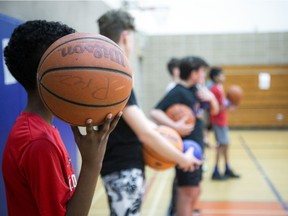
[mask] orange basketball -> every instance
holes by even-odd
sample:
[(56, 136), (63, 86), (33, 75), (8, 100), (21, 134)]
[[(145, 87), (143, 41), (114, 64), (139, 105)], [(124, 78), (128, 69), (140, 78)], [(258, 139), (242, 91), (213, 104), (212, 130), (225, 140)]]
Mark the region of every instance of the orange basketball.
[(58, 118), (72, 125), (83, 126), (88, 118), (93, 119), (93, 124), (98, 125), (102, 123), (109, 112), (115, 115), (124, 108), (129, 98), (132, 87), (132, 70), (124, 53), (118, 45), (106, 37), (97, 34), (83, 33), (73, 33), (59, 39), (48, 48), (42, 57), (38, 69), (37, 79), (39, 94), (47, 108)]
[(185, 116), (188, 116), (188, 119), (186, 121), (187, 124), (195, 124), (195, 117), (191, 108), (184, 104), (182, 104), (178, 103), (180, 104), (175, 104), (171, 106), (166, 110), (166, 114), (172, 119), (175, 121), (177, 121), (181, 119)]
[[(176, 164), (173, 160), (169, 160), (161, 156), (153, 150), (148, 147), (146, 146), (148, 145), (143, 144), (143, 156), (145, 164), (154, 169), (158, 170), (162, 170), (170, 168), (176, 165)], [(182, 152), (183, 148), (182, 140), (179, 134), (173, 129), (169, 127), (165, 126), (160, 126), (156, 129), (167, 141), (168, 139), (169, 143)]]
[(240, 102), (243, 96), (243, 91), (241, 87), (237, 85), (234, 85), (230, 86), (227, 90), (227, 98), (231, 103), (231, 104), (235, 105), (239, 105)]

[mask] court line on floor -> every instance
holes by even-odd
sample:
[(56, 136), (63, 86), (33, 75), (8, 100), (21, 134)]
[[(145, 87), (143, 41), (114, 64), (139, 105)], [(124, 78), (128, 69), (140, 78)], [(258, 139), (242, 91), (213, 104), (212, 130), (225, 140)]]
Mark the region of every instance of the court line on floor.
[(169, 177), (169, 172), (164, 173), (161, 177), (160, 176), (161, 180), (159, 180), (158, 184), (157, 191), (155, 191), (151, 207), (150, 208), (150, 212), (149, 210), (148, 215), (156, 215), (155, 213), (158, 208), (159, 205), (158, 204), (160, 200), (162, 195), (163, 195), (163, 190), (165, 189), (167, 182), (168, 181), (164, 181)]
[(271, 189), (273, 193), (276, 197), (278, 201), (281, 205), (284, 210), (287, 211), (288, 211), (288, 207), (280, 194), (270, 179), (261, 165), (258, 161), (256, 157), (253, 153), (252, 151), (247, 144), (244, 138), (240, 135), (239, 138), (241, 144), (248, 155), (255, 165), (257, 169), (260, 173), (268, 185), (270, 189)]
[(285, 212), (277, 210), (261, 210), (263, 211), (255, 210), (251, 210), (233, 209), (212, 209), (214, 210), (208, 209), (204, 209), (202, 214), (205, 215), (205, 214), (209, 214), (218, 215), (218, 214), (223, 215), (243, 215), (266, 216), (272, 216), (270, 215), (277, 216), (287, 216), (287, 214)]

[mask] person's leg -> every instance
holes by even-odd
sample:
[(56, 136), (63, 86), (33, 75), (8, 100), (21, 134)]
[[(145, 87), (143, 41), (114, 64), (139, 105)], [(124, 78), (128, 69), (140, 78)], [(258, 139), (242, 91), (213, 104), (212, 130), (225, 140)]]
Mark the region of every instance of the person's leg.
[(200, 198), (201, 192), (201, 184), (200, 184), (202, 180), (202, 167), (199, 168), (201, 169), (199, 169), (194, 172), (193, 181), (189, 182), (191, 183), (192, 191), (191, 190), (192, 201), (191, 203), (192, 207), (192, 212), (197, 211), (199, 211), (199, 209), (197, 209), (197, 205)]
[(140, 215), (140, 211), (145, 184), (144, 175), (143, 171), (138, 169), (128, 169), (130, 170), (125, 170), (106, 175), (102, 178), (106, 191), (107, 196), (110, 210), (110, 216)]
[(200, 188), (200, 184), (202, 177), (202, 170), (201, 168), (193, 172), (183, 172), (182, 170), (176, 169), (176, 173), (178, 182), (177, 190), (176, 211), (176, 215), (179, 216), (185, 216), (187, 215), (191, 216), (193, 211), (194, 210), (195, 210), (199, 199), (201, 190)]
[(196, 186), (192, 186), (178, 187), (177, 190), (177, 200), (176, 202), (177, 216), (191, 216), (193, 211), (196, 210), (196, 205), (198, 202), (200, 196), (201, 190), (200, 185)]
[(217, 162), (214, 168), (213, 174), (212, 175), (212, 179), (215, 180), (225, 180), (226, 178), (223, 174), (222, 176), (219, 170), (219, 165), (218, 167), (220, 159), (221, 158), (225, 157), (224, 156), (225, 146), (224, 146), (221, 144), (220, 144), (217, 149), (217, 154), (216, 158)]
[(204, 132), (203, 130), (204, 136), (204, 147), (206, 148), (210, 148), (211, 147), (209, 141), (209, 132), (207, 128), (204, 128)]
[(220, 157), (221, 153), (221, 147), (218, 143), (216, 149), (216, 154), (215, 163), (214, 172), (219, 172), (218, 168), (219, 166)]
[(225, 146), (222, 145), (222, 132), (223, 134), (222, 128), (216, 125), (213, 125), (213, 129), (215, 134), (215, 138), (217, 142), (216, 153), (216, 158), (214, 170), (212, 176), (212, 180), (225, 180), (226, 178), (225, 176), (220, 174), (219, 167), (220, 158), (224, 157)]
[(192, 206), (193, 198), (193, 187), (189, 186), (185, 186), (187, 187), (178, 187), (177, 190), (177, 199), (176, 204), (177, 216), (191, 216), (193, 210)]
[(220, 158), (220, 151), (219, 147), (220, 147), (218, 142), (217, 139), (218, 141), (217, 136), (217, 127), (213, 125), (214, 126), (212, 126), (216, 142), (216, 147), (215, 151), (216, 151), (215, 157), (215, 161), (214, 170), (212, 176), (212, 180), (213, 178), (213, 176), (217, 173), (219, 173), (218, 167)]
[(226, 166), (225, 169), (227, 169), (228, 164), (229, 166), (228, 153), (228, 145), (223, 145), (222, 143), (223, 154), (225, 165)]
[(197, 208), (197, 205), (200, 198), (201, 193), (202, 189), (201, 191), (201, 186), (200, 183), (198, 187), (195, 187), (195, 198), (192, 202), (192, 210), (193, 208), (192, 214), (193, 216), (197, 216), (201, 215), (201, 209)]
[(234, 173), (231, 168), (230, 165), (228, 155), (228, 149), (229, 145), (223, 145), (225, 148), (223, 154), (224, 154), (225, 162), (225, 171), (224, 176), (227, 178), (240, 178), (240, 175)]
[(191, 206), (192, 204), (192, 208), (193, 212), (195, 210), (197, 210), (197, 204), (200, 197), (201, 192), (201, 188), (200, 184), (197, 186), (193, 186), (192, 189), (192, 201)]
[(221, 130), (222, 130), (221, 139), (222, 144), (223, 148), (223, 154), (225, 162), (225, 174), (224, 174), (226, 178), (239, 178), (240, 176), (236, 174), (232, 171), (230, 167), (229, 150), (229, 131), (228, 127), (222, 127)]
[(223, 155), (225, 163), (225, 168), (226, 170), (228, 165), (229, 166), (228, 150), (229, 142), (228, 131), (228, 127), (223, 127), (219, 128), (221, 129), (221, 136), (220, 134), (221, 143), (223, 147)]

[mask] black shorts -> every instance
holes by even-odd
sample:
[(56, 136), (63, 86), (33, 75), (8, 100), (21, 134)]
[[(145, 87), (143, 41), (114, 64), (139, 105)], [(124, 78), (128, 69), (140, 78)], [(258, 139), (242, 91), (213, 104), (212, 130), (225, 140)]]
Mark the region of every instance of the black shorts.
[(185, 172), (180, 169), (179, 170), (176, 166), (176, 171), (177, 185), (178, 187), (185, 186), (198, 186), (202, 179), (202, 167), (192, 172)]

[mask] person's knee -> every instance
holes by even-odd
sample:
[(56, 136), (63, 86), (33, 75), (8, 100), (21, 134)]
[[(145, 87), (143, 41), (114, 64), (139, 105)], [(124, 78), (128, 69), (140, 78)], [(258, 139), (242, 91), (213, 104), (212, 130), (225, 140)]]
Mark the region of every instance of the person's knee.
[(196, 186), (182, 187), (181, 187), (178, 189), (178, 193), (179, 197), (185, 198), (187, 201), (190, 200), (196, 199), (194, 198), (200, 194), (200, 188), (197, 184)]
[(223, 152), (223, 150), (224, 152), (226, 148), (227, 150), (227, 145), (223, 144), (220, 144), (219, 147), (219, 151)]

